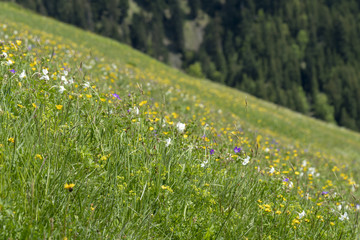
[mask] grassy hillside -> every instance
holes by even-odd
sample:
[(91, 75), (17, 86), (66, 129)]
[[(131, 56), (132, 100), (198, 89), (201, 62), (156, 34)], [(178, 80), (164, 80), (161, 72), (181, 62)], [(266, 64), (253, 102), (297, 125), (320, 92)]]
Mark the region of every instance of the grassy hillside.
[(0, 3), (0, 43), (2, 54), (0, 61), (0, 221), (2, 239), (46, 238), (89, 239), (145, 239), (150, 238), (203, 239), (290, 239), (355, 239), (358, 233), (359, 195), (358, 191), (360, 150), (360, 135), (295, 113), (238, 91), (204, 80), (191, 78), (119, 43), (34, 14), (15, 5)]

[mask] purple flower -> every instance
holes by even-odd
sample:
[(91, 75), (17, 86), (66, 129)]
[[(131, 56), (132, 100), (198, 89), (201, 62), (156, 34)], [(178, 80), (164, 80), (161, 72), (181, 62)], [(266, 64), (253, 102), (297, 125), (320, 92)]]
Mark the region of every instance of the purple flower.
[(237, 153), (241, 152), (242, 149), (239, 147), (235, 147), (234, 150), (235, 153)]
[(282, 181), (284, 182), (288, 182), (289, 180), (289, 178), (286, 178)]
[(116, 93), (112, 94), (112, 96), (120, 100), (121, 100), (121, 99), (118, 94), (114, 94)]
[(215, 149), (211, 149), (210, 151), (210, 155), (213, 155), (215, 151), (213, 150)]
[(17, 72), (13, 69), (11, 69), (10, 72), (14, 74)]
[(328, 191), (324, 191), (320, 194), (325, 195), (327, 195), (329, 192)]

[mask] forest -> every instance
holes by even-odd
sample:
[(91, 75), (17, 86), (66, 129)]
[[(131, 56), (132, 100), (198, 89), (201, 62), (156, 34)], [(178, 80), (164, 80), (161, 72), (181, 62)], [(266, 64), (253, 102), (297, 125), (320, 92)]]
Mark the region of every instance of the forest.
[(225, 84), (302, 113), (358, 131), (360, 130), (360, 23), (360, 2), (356, 0), (202, 0), (26, 0), (11, 0), (37, 12), (120, 41), (162, 61), (182, 69), (191, 75), (201, 78), (205, 77), (217, 82)]

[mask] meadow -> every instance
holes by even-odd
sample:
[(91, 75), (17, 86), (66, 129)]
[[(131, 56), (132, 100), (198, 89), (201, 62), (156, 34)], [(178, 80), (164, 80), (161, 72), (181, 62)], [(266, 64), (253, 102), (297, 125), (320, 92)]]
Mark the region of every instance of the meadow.
[(0, 235), (1, 239), (245, 239), (359, 239), (359, 184), (360, 134), (301, 115), (281, 107), (262, 101), (242, 92), (202, 79), (192, 78), (184, 74), (119, 43), (34, 14), (15, 5), (0, 2)]

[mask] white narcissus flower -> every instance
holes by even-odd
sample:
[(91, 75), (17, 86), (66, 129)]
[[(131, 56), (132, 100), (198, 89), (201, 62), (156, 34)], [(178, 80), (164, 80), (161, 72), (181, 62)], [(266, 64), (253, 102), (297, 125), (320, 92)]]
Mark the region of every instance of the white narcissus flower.
[(20, 75), (19, 77), (22, 78), (20, 79), (26, 78), (26, 74), (24, 69), (23, 71)]
[(244, 159), (243, 160), (242, 165), (244, 165), (244, 166), (248, 164), (250, 160), (250, 156), (248, 156)]
[(129, 111), (135, 113), (137, 115), (140, 113), (138, 108), (136, 107), (132, 108), (130, 108)]
[(64, 86), (63, 86), (59, 86), (59, 92), (62, 93), (67, 90), (65, 88)]
[(63, 81), (65, 85), (68, 85), (68, 81), (65, 76), (61, 76), (61, 80)]
[(202, 163), (201, 164), (200, 166), (204, 168), (208, 162), (208, 160), (206, 160)]
[(13, 61), (9, 59), (7, 62), (8, 67), (9, 66), (13, 64), (14, 62)]
[(178, 122), (176, 126), (179, 132), (184, 132), (185, 128), (186, 128), (186, 124), (179, 122)]
[(43, 79), (48, 81), (49, 80), (49, 76), (48, 75), (44, 75), (39, 79), (42, 80)]
[(346, 212), (338, 218), (340, 219), (338, 220), (344, 221), (345, 220), (349, 220), (349, 218), (347, 212)]
[(310, 167), (308, 170), (308, 173), (314, 175), (316, 170), (315, 169), (314, 167)]
[(84, 88), (89, 88), (90, 87), (90, 83), (89, 82), (85, 82), (83, 85)]
[(167, 147), (171, 144), (171, 138), (169, 138), (165, 140), (166, 144), (166, 148)]
[(303, 212), (299, 213), (299, 219), (303, 218), (306, 214), (305, 211), (301, 211)]

